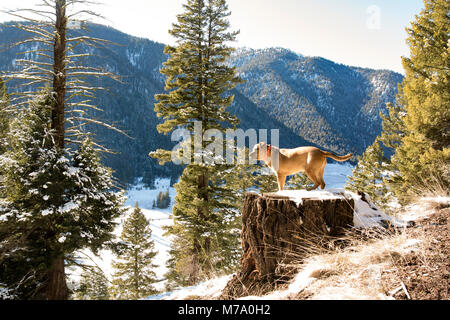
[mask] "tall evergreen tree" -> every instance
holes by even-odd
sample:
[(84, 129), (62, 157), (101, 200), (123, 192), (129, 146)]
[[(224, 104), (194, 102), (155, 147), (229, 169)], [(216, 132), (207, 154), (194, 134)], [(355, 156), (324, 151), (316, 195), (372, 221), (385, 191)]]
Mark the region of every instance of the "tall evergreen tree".
[[(165, 120), (158, 127), (158, 131), (167, 134), (178, 128), (185, 128), (191, 132), (192, 141), (201, 142), (201, 149), (205, 150), (206, 144), (202, 138), (207, 130), (214, 129), (224, 133), (226, 127), (237, 125), (238, 119), (225, 110), (233, 101), (234, 97), (228, 92), (242, 81), (237, 77), (235, 68), (227, 66), (226, 61), (233, 49), (226, 44), (236, 39), (237, 32), (229, 32), (229, 23), (227, 18), (230, 14), (225, 0), (189, 0), (183, 6), (184, 12), (177, 16), (178, 21), (169, 32), (176, 38), (177, 46), (166, 46), (165, 52), (169, 57), (160, 72), (167, 77), (166, 86), (167, 93), (156, 95), (158, 102), (154, 107), (158, 116)], [(183, 172), (180, 182), (176, 185), (177, 195), (173, 211), (175, 219), (175, 225), (168, 229), (169, 234), (174, 235), (176, 246), (171, 252), (172, 258), (169, 263), (171, 278), (179, 283), (194, 284), (219, 269), (226, 268), (228, 255), (223, 252), (229, 250), (227, 242), (216, 236), (216, 231), (225, 236), (228, 216), (235, 214), (234, 208), (229, 207), (227, 200), (232, 193), (223, 183), (221, 172), (230, 169), (225, 165), (213, 165), (202, 163), (204, 154), (194, 152), (191, 162)], [(158, 150), (149, 155), (159, 159), (161, 163), (170, 161), (173, 152), (168, 150)], [(201, 137), (194, 137), (195, 122), (201, 123)]]
[(100, 160), (90, 141), (86, 140), (80, 148), (74, 151), (59, 148), (56, 144), (51, 123), (52, 106), (54, 102), (53, 95), (49, 92), (44, 92), (29, 104), (28, 108), (23, 108), (12, 123), (7, 137), (9, 147), (1, 159), (0, 168), (3, 189), (0, 210), (0, 235), (3, 246), (0, 281), (17, 287), (19, 297), (27, 298), (47, 299), (54, 297), (67, 298), (67, 289), (65, 275), (65, 258), (77, 250), (89, 248), (95, 253), (113, 238), (114, 220), (122, 213), (123, 195), (111, 191), (114, 187), (110, 171), (100, 164)]
[(157, 266), (153, 264), (153, 260), (156, 254), (154, 250), (154, 244), (151, 235), (150, 223), (145, 217), (137, 202), (133, 211), (124, 223), (121, 239), (124, 243), (125, 247), (118, 260), (113, 262), (113, 266), (115, 270), (113, 277), (111, 288), (110, 287), (112, 299), (131, 300), (135, 300), (147, 297), (158, 292), (151, 286), (157, 281), (154, 269)]
[(407, 30), (409, 36), (407, 42), (410, 48), (410, 58), (403, 58), (403, 64), (406, 75), (399, 92), (398, 101), (404, 111), (401, 115), (404, 126), (404, 132), (392, 158), (392, 164), (396, 174), (391, 180), (391, 186), (398, 197), (402, 198), (418, 191), (417, 189), (426, 189), (437, 183), (442, 185), (443, 189), (448, 189), (450, 183), (449, 171), (450, 153), (449, 149), (450, 137), (448, 130), (450, 123), (450, 106), (449, 75), (450, 65), (449, 54), (450, 2), (446, 0), (424, 0), (425, 7)]
[[(198, 196), (197, 188), (198, 174), (195, 166), (188, 166), (184, 171), (179, 183), (175, 185), (177, 192), (173, 214), (175, 218), (174, 225), (166, 228), (169, 234), (176, 236), (171, 249), (171, 258), (168, 263), (169, 270), (167, 277), (171, 283), (169, 289), (173, 283), (181, 285), (191, 285), (202, 279), (208, 278), (219, 272), (229, 273), (233, 272), (239, 257), (239, 208), (240, 204), (238, 190), (234, 190), (228, 175), (225, 171), (209, 171), (210, 186), (209, 190), (207, 202)], [(209, 211), (207, 216), (197, 214), (199, 206)]]

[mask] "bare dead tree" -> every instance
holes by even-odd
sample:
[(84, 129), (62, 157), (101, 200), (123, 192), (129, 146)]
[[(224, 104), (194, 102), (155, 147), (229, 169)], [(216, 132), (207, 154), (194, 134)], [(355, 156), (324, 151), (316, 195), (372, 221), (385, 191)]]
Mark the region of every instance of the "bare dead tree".
[[(86, 17), (104, 18), (99, 14), (85, 8), (78, 9), (79, 6), (96, 5), (101, 3), (87, 0), (41, 0), (34, 8), (9, 10), (4, 12), (24, 22), (17, 22), (12, 26), (30, 34), (29, 38), (15, 42), (10, 47), (34, 44), (32, 48), (20, 53), (26, 58), (16, 59), (17, 64), (22, 69), (2, 74), (5, 80), (16, 80), (17, 84), (10, 93), (11, 99), (12, 112), (23, 106), (36, 92), (47, 86), (51, 87), (55, 97), (55, 102), (52, 112), (52, 127), (55, 131), (56, 146), (63, 149), (66, 143), (79, 143), (90, 133), (82, 129), (88, 124), (99, 125), (126, 135), (123, 131), (102, 121), (90, 117), (90, 110), (103, 111), (94, 102), (96, 92), (100, 90), (108, 90), (104, 87), (90, 85), (89, 78), (95, 77), (104, 77), (120, 81), (118, 76), (101, 68), (83, 65), (79, 60), (89, 57), (92, 53), (76, 53), (75, 49), (83, 45), (95, 48), (113, 44), (109, 41), (84, 35), (70, 37), (68, 33), (72, 26), (82, 30), (87, 31)], [(102, 151), (111, 152), (96, 142), (95, 146)]]

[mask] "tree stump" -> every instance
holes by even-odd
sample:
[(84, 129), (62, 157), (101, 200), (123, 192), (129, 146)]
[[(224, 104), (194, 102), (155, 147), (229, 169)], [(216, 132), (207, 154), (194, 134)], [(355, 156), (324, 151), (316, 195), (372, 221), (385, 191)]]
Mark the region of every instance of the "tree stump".
[(242, 230), (241, 237), (243, 254), (241, 260), (241, 269), (230, 281), (222, 292), (221, 299), (233, 299), (244, 296), (253, 295), (261, 295), (274, 290), (278, 284), (285, 283), (295, 275), (296, 267), (305, 255), (313, 248), (324, 245), (328, 240), (338, 237), (347, 229), (353, 225), (354, 200), (345, 196), (344, 192), (334, 192), (332, 197), (324, 199), (303, 197), (299, 199), (293, 199), (288, 196), (282, 196), (275, 194), (262, 194), (250, 193), (246, 194), (242, 215)]

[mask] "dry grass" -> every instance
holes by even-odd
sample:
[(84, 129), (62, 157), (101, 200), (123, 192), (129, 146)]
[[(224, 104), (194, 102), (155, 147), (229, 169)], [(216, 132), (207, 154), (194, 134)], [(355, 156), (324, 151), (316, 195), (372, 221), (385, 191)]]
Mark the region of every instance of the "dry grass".
[[(435, 236), (422, 228), (405, 229), (390, 230), (390, 232), (373, 230), (369, 233), (362, 234), (356, 232), (346, 235), (346, 247), (334, 246), (326, 249), (322, 246), (310, 247), (308, 257), (302, 259), (298, 274), (284, 290), (277, 291), (263, 297), (267, 299), (356, 299), (372, 300), (381, 299), (392, 299), (399, 297), (400, 292), (404, 298), (412, 298), (407, 289), (412, 277), (405, 270), (409, 264), (412, 255), (423, 274), (431, 273), (436, 269), (430, 257), (430, 248), (436, 241)], [(447, 204), (423, 201), (416, 205), (421, 218), (437, 213), (449, 204), (447, 199)]]
[(313, 257), (307, 261), (306, 265), (318, 267), (309, 275), (315, 281), (299, 294), (298, 298), (319, 299), (387, 299), (397, 287), (401, 285), (401, 279), (392, 279), (391, 283), (398, 283), (393, 287), (386, 287), (386, 274), (395, 274), (396, 263), (413, 250), (420, 251), (425, 241), (429, 241), (425, 236), (420, 239), (408, 237), (408, 232), (403, 231), (382, 239), (373, 239), (366, 242), (354, 239), (352, 245), (344, 249)]
[(438, 162), (438, 166), (442, 169), (440, 173), (432, 172), (427, 176), (422, 178), (418, 178), (415, 182), (413, 187), (410, 188), (409, 193), (411, 196), (409, 200), (412, 204), (413, 203), (417, 202), (424, 198), (434, 198), (438, 197), (442, 198), (446, 198), (450, 197), (450, 190), (448, 186), (450, 179), (450, 165), (442, 160)]

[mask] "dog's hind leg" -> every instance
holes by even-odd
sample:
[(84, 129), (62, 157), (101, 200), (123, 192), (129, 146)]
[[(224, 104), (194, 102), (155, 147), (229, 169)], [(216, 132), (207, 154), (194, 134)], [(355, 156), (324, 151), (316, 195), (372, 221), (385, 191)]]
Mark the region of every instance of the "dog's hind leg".
[(307, 188), (307, 191), (311, 191), (317, 189), (319, 187), (320, 183), (317, 179), (315, 175), (314, 175), (312, 171), (308, 170), (305, 171), (305, 172), (308, 177), (314, 184), (314, 186), (310, 188)]
[(326, 161), (323, 166), (319, 172), (320, 186), (322, 190), (325, 189), (326, 183), (325, 185), (324, 176), (324, 170), (326, 165)]

